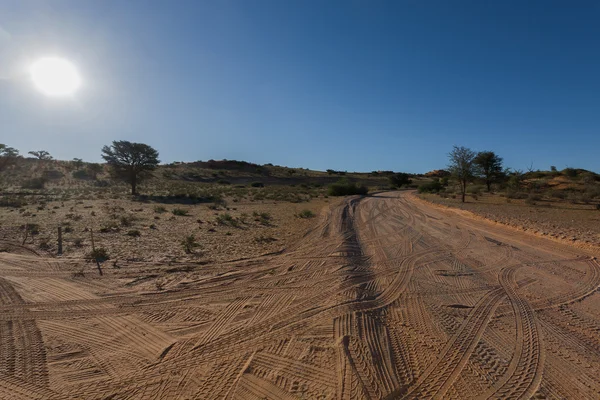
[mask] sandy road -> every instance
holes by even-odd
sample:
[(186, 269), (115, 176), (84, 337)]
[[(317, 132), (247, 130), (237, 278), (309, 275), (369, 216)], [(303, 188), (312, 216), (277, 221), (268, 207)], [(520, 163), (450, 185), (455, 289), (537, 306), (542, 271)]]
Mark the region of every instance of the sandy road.
[[(172, 399), (356, 399), (435, 398), (442, 399), (600, 398), (600, 266), (591, 253), (468, 218), (449, 210), (440, 210), (415, 199), (410, 193), (392, 192), (348, 200), (330, 210), (304, 239), (280, 255), (215, 266), (198, 276), (187, 276), (178, 289), (159, 292), (137, 290), (117, 274), (76, 279), (56, 261), (41, 258), (17, 246), (0, 255), (0, 398)], [(145, 269), (141, 266), (126, 276), (143, 278)]]

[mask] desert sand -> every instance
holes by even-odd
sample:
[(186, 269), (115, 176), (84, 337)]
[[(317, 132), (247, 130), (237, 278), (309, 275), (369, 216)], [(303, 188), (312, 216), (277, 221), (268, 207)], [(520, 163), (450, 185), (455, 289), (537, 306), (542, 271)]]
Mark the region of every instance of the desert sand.
[[(600, 267), (594, 251), (574, 247), (464, 216), (450, 209), (441, 209), (418, 200), (409, 192), (388, 192), (331, 203), (314, 222), (310, 232), (280, 253), (229, 262), (217, 262), (187, 274), (185, 265), (171, 266), (143, 263), (128, 265), (126, 273), (77, 276), (68, 261), (41, 255), (29, 247), (7, 240), (1, 242), (0, 268), (0, 399), (266, 399), (490, 399), (591, 399), (600, 398)], [(156, 268), (172, 269), (173, 278), (165, 291), (141, 283)]]

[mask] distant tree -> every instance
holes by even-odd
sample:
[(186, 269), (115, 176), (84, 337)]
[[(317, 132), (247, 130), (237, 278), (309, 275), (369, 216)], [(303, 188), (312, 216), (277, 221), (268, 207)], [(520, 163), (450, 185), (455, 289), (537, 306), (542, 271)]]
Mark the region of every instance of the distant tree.
[(6, 169), (9, 165), (14, 164), (16, 160), (19, 156), (19, 151), (11, 147), (9, 147), (4, 144), (0, 144), (0, 172)]
[(148, 145), (140, 143), (134, 143), (127, 141), (113, 141), (111, 146), (104, 146), (102, 149), (102, 157), (111, 168), (111, 172), (115, 178), (128, 182), (131, 186), (131, 191), (132, 195), (137, 195), (137, 184), (149, 176), (151, 171), (154, 170), (159, 163), (157, 150)]
[(29, 151), (28, 154), (32, 155), (38, 159), (41, 160), (52, 160), (53, 157), (50, 154), (50, 153), (44, 150), (39, 150), (41, 151)]
[(412, 181), (407, 173), (398, 173), (388, 177), (390, 184), (393, 186), (401, 187), (403, 185), (408, 185), (412, 183)]
[(503, 159), (491, 151), (478, 152), (473, 162), (475, 167), (475, 174), (483, 179), (487, 187), (487, 191), (491, 192), (491, 184), (500, 180), (503, 176), (503, 164), (502, 166)]
[(476, 153), (470, 149), (463, 147), (454, 146), (452, 151), (448, 155), (449, 159), (449, 163), (448, 167), (451, 174), (460, 184), (462, 199), (463, 204), (465, 201), (467, 184), (474, 177), (475, 169), (474, 160), (476, 156)]
[(84, 163), (82, 159), (80, 158), (73, 158), (72, 163), (75, 167), (77, 169), (81, 169)]
[(555, 166), (551, 166), (550, 168), (551, 172), (557, 172), (557, 167)]

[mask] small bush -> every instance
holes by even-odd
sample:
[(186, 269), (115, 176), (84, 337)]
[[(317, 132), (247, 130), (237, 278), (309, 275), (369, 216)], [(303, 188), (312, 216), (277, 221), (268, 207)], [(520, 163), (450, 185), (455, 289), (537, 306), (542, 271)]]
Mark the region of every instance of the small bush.
[(0, 198), (0, 207), (6, 207), (19, 208), (23, 207), (27, 205), (27, 201), (23, 198), (18, 196), (12, 196), (10, 197), (4, 197)]
[(333, 196), (338, 196), (361, 195), (366, 195), (368, 192), (368, 188), (362, 185), (358, 185), (357, 183), (346, 180), (341, 180), (336, 183), (329, 185), (328, 190), (328, 195)]
[(81, 169), (77, 170), (72, 172), (72, 177), (75, 179), (85, 180), (92, 179), (92, 176), (89, 175), (87, 170)]
[(38, 224), (33, 223), (29, 223), (25, 225), (25, 230), (31, 235), (36, 235), (40, 233), (40, 228)]
[(271, 215), (269, 213), (265, 212), (259, 213), (255, 211), (253, 214), (254, 220), (259, 222), (264, 225), (267, 225), (271, 219)]
[(310, 210), (306, 209), (300, 212), (301, 213), (296, 214), (296, 217), (304, 219), (312, 218), (316, 215)]
[(127, 233), (128, 236), (135, 237), (140, 237), (141, 235), (140, 231), (138, 230), (129, 230)]
[(109, 257), (108, 253), (106, 249), (102, 247), (100, 247), (93, 250), (86, 254), (86, 258), (93, 261), (103, 262), (109, 259)]
[(564, 175), (570, 178), (575, 178), (578, 176), (578, 172), (577, 169), (571, 168), (565, 168), (562, 172)]
[(216, 222), (220, 225), (225, 225), (236, 226), (236, 228), (239, 224), (239, 222), (233, 217), (228, 213), (223, 213), (225, 214), (221, 214), (216, 217)]
[(263, 187), (265, 186), (264, 183), (260, 182), (252, 182), (251, 185), (251, 187)]
[(73, 244), (76, 246), (74, 247), (82, 247), (84, 242), (85, 241), (81, 238), (76, 238), (73, 240)]
[(187, 210), (178, 208), (176, 208), (172, 210), (172, 214), (178, 216), (187, 216), (189, 215)]
[(157, 213), (163, 213), (167, 212), (167, 209), (163, 206), (155, 206), (154, 208), (154, 212)]
[(264, 236), (262, 235), (255, 238), (254, 241), (258, 243), (271, 243), (278, 240), (276, 238), (269, 236)]
[(195, 248), (199, 247), (200, 245), (196, 240), (194, 235), (193, 234), (186, 236), (181, 242), (182, 247), (183, 247), (186, 254), (191, 254), (194, 252)]
[(441, 183), (438, 179), (434, 180), (434, 181), (420, 185), (418, 187), (418, 192), (421, 193), (437, 193), (443, 189), (443, 185)]
[(120, 218), (120, 222), (121, 226), (125, 227), (129, 227), (132, 226), (135, 219), (133, 216), (123, 216), (121, 217)]
[(26, 180), (22, 183), (21, 187), (24, 189), (30, 189), (39, 190), (44, 189), (46, 181), (45, 179), (41, 178), (32, 178), (27, 180)]

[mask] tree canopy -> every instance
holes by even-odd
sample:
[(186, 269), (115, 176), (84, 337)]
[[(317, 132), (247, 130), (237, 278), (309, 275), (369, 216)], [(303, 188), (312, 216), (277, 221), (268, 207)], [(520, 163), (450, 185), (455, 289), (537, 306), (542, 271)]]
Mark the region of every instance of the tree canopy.
[(491, 191), (491, 184), (497, 182), (504, 176), (503, 167), (503, 159), (491, 151), (482, 151), (477, 154), (474, 160), (475, 168), (475, 174), (484, 180), (487, 187), (487, 192)]
[(52, 157), (48, 151), (42, 150), (38, 150), (40, 151), (29, 151), (28, 154), (32, 155), (38, 159), (41, 160), (52, 160), (53, 157)]
[(114, 177), (129, 183), (131, 187), (132, 196), (137, 194), (137, 184), (146, 178), (150, 176), (150, 172), (159, 164), (158, 151), (146, 144), (126, 141), (113, 141), (111, 145), (102, 147), (102, 157), (111, 168), (111, 172)]
[(474, 176), (475, 171), (474, 160), (476, 156), (475, 152), (468, 148), (460, 146), (454, 146), (452, 151), (448, 154), (449, 160), (448, 168), (452, 176), (457, 179), (460, 185), (462, 197), (462, 202), (465, 202), (466, 190), (467, 184)]

